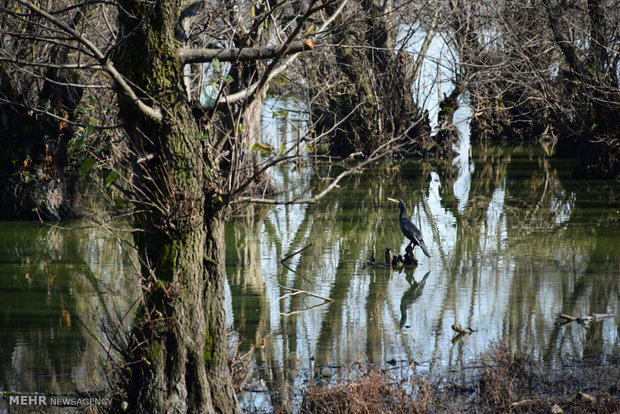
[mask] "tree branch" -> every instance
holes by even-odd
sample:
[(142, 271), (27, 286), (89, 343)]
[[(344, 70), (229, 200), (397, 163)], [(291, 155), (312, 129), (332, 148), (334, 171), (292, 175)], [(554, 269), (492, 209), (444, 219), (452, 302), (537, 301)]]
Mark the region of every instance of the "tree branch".
[(253, 197), (241, 197), (235, 200), (232, 200), (231, 203), (237, 203), (248, 202), (260, 204), (282, 205), (297, 204), (312, 204), (317, 202), (338, 186), (338, 183), (344, 178), (352, 174), (357, 172), (367, 165), (384, 157), (394, 152), (400, 146), (396, 146), (390, 149), (385, 149), (386, 146), (392, 143), (401, 137), (395, 139), (387, 142), (375, 150), (371, 156), (360, 162), (352, 168), (344, 171), (334, 178), (330, 184), (315, 196), (309, 198), (305, 198), (289, 200), (270, 199)]
[[(252, 95), (259, 85), (261, 81), (257, 81), (244, 90), (235, 93), (231, 95), (222, 96), (217, 103), (218, 106), (224, 105), (244, 99)], [(300, 52), (291, 55), (279, 66), (271, 71), (268, 75), (265, 83), (270, 81), (284, 71), (296, 59)], [(323, 32), (335, 19), (342, 11), (349, 0), (344, 0), (337, 9), (320, 27), (316, 32), (317, 33)]]
[[(317, 202), (338, 186), (339, 181), (348, 176), (359, 171), (369, 164), (393, 153), (407, 144), (406, 140), (408, 132), (418, 124), (422, 119), (421, 118), (416, 122), (410, 124), (407, 129), (398, 136), (393, 138), (376, 148), (365, 160), (361, 161), (356, 165), (350, 169), (344, 171), (334, 178), (328, 186), (316, 195), (312, 197), (289, 200), (270, 199), (257, 197), (241, 197), (236, 199), (230, 200), (230, 204), (249, 202), (251, 203), (275, 205), (306, 204), (312, 204)], [(355, 153), (348, 156), (350, 158), (361, 153)]]
[(424, 61), (427, 57), (428, 49), (429, 49), (436, 32), (437, 25), (437, 21), (439, 16), (440, 8), (438, 8), (433, 16), (431, 23), (427, 32), (421, 48), (419, 52), (416, 60), (414, 64), (413, 75), (412, 79), (417, 80)]
[(163, 116), (160, 110), (149, 106), (139, 99), (135, 92), (129, 85), (121, 74), (117, 70), (111, 62), (107, 60), (106, 55), (98, 49), (96, 45), (86, 38), (82, 36), (79, 32), (68, 26), (46, 11), (38, 7), (34, 4), (25, 0), (16, 0), (21, 4), (27, 7), (66, 33), (72, 36), (75, 40), (83, 45), (92, 52), (94, 56), (100, 63), (104, 71), (108, 73), (112, 78), (134, 103), (142, 113), (158, 123), (162, 121)]
[(71, 63), (63, 64), (57, 64), (46, 62), (37, 62), (31, 61), (19, 60), (15, 58), (8, 58), (0, 57), (0, 63), (2, 62), (11, 63), (15, 65), (21, 66), (38, 67), (55, 69), (82, 70), (91, 70), (100, 71), (104, 68), (99, 64), (94, 63), (90, 64), (84, 64), (80, 63), (70, 64)]
[[(230, 200), (234, 198), (235, 195), (240, 193), (248, 187), (253, 182), (271, 167), (292, 159), (298, 158), (298, 154), (289, 155), (289, 153), (295, 149), (295, 146), (292, 146), (280, 156), (271, 160), (263, 165), (261, 169), (257, 171), (245, 181), (230, 191), (226, 198)], [(323, 137), (328, 135), (333, 131), (354, 113), (364, 102), (357, 105), (354, 109), (341, 120), (336, 123), (328, 130), (308, 141), (306, 138), (307, 134), (299, 140), (297, 145), (301, 145), (302, 142), (308, 142), (308, 146), (318, 142)]]
[(563, 12), (561, 4), (552, 4), (550, 0), (544, 0), (543, 2), (546, 10), (548, 19), (554, 36), (554, 40), (560, 49), (567, 62), (572, 70), (579, 75), (584, 75), (584, 65), (578, 55), (577, 49), (575, 47), (563, 34), (561, 26), (561, 21)]
[[(196, 49), (180, 49), (178, 52), (179, 59), (181, 64), (209, 62), (216, 58), (220, 61), (250, 61), (274, 58), (279, 55), (285, 46), (266, 46), (264, 47), (254, 47), (221, 49), (210, 49), (206, 48)], [(288, 47), (284, 54), (291, 54), (311, 50), (314, 46), (310, 38), (305, 40), (292, 42)]]
[(301, 249), (298, 250), (286, 256), (280, 260), (280, 264), (281, 262), (282, 264), (287, 260), (296, 255), (302, 252), (312, 246), (312, 242)]

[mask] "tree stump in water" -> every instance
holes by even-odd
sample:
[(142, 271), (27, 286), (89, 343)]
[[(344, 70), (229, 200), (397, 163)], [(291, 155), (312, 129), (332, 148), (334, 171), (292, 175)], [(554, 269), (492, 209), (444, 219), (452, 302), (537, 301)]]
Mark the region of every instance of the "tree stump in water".
[(417, 259), (413, 253), (412, 251), (407, 251), (404, 257), (404, 264), (407, 265), (417, 265), (418, 263)]
[(407, 249), (405, 256), (399, 255), (394, 255), (391, 249), (386, 247), (385, 252), (385, 261), (386, 265), (393, 267), (400, 267), (404, 265), (416, 265), (419, 263), (413, 254), (412, 249)]
[(413, 249), (410, 248), (406, 249), (406, 255), (395, 255), (390, 247), (386, 247), (384, 253), (385, 264), (377, 263), (374, 252), (371, 255), (370, 259), (365, 264), (365, 266), (370, 267), (401, 267), (404, 265), (417, 265), (418, 261), (413, 253)]

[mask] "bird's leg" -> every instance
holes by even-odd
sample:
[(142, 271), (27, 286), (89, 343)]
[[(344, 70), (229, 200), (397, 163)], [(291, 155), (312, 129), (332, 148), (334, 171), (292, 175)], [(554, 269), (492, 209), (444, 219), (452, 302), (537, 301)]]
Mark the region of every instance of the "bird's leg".
[(412, 256), (413, 252), (413, 248), (412, 246), (413, 242), (410, 242), (406, 248), (406, 250), (405, 248), (406, 253), (410, 253)]

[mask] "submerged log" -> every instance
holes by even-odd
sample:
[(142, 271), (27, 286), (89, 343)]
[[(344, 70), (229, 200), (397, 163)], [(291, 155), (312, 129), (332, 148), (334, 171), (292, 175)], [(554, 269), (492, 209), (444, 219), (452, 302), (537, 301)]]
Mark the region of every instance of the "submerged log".
[(461, 325), (456, 323), (451, 326), (451, 329), (460, 334), (469, 334), (478, 331), (470, 327), (463, 328)]
[(592, 322), (603, 319), (608, 318), (620, 317), (620, 314), (602, 313), (595, 313), (588, 315), (580, 317), (576, 317), (571, 315), (560, 313), (559, 316), (562, 320), (560, 323), (564, 324), (572, 322), (576, 322), (584, 326), (588, 326)]

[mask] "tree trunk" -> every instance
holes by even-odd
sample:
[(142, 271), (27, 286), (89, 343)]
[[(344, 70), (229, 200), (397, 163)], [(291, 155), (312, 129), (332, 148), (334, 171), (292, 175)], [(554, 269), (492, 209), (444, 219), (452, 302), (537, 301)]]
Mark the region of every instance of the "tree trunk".
[(223, 222), (221, 212), (205, 218), (205, 222), (171, 240), (167, 238), (153, 237), (141, 243), (145, 250), (152, 252), (147, 257), (153, 261), (158, 253), (163, 255), (158, 264), (159, 278), (152, 276), (145, 277), (145, 302), (134, 329), (136, 344), (143, 344), (130, 355), (136, 364), (130, 363), (124, 389), (127, 393), (127, 400), (135, 412), (235, 412), (237, 404), (227, 364), (227, 349), (223, 300), (225, 284)]
[(162, 109), (163, 120), (160, 124), (146, 117), (124, 96), (119, 94), (120, 111), (137, 157), (154, 154), (134, 169), (134, 186), (137, 227), (144, 231), (137, 232), (135, 239), (141, 261), (141, 280), (143, 300), (135, 320), (132, 335), (125, 352), (124, 376), (120, 380), (122, 401), (126, 401), (133, 412), (240, 412), (227, 363), (227, 342), (224, 307), (225, 259), (223, 203), (217, 196), (217, 167), (213, 160), (214, 155), (204, 147), (209, 144), (198, 138), (201, 132), (185, 97), (181, 68), (176, 53), (179, 43), (174, 40), (174, 29), (181, 12), (188, 3), (183, 1), (155, 2), (121, 1), (124, 12), (119, 15), (120, 33), (131, 33), (114, 58), (115, 63), (144, 94), (143, 100)]
[[(413, 99), (414, 65), (412, 57), (404, 52), (396, 53), (397, 26), (392, 1), (363, 0), (355, 4), (352, 18), (360, 21), (355, 25), (344, 25), (345, 29), (338, 31), (330, 42), (345, 47), (337, 47), (325, 58), (322, 54), (315, 70), (315, 88), (318, 93), (330, 84), (334, 87), (313, 101), (312, 116), (318, 132), (329, 131), (339, 122), (338, 131), (330, 137), (330, 154), (346, 157), (356, 151), (368, 155), (392, 138), (403, 134), (406, 142), (406, 152), (426, 152), (436, 146), (430, 139), (428, 121)], [(343, 15), (339, 20), (346, 21), (347, 16)], [(355, 48), (360, 45), (367, 45), (367, 48)], [(360, 8), (363, 12), (360, 18)]]
[[(79, 85), (84, 83), (78, 71), (69, 69), (62, 70), (52, 67), (47, 68), (40, 79), (20, 79), (20, 71), (15, 75), (11, 66), (4, 64), (0, 68), (0, 97), (18, 105), (0, 105), (0, 180), (3, 184), (0, 190), (0, 219), (33, 219), (56, 220), (63, 218), (79, 216), (78, 206), (82, 198), (76, 189), (78, 180), (77, 173), (69, 165), (69, 141), (74, 135), (74, 129), (70, 122), (76, 121), (77, 109), (85, 90)], [(67, 59), (68, 49), (57, 46), (35, 48), (33, 44), (28, 50), (29, 55), (37, 52), (37, 60), (46, 60), (53, 64), (61, 64)], [(58, 114), (60, 119), (48, 118), (26, 106), (19, 105), (26, 99), (36, 102), (47, 110)], [(18, 43), (3, 34), (8, 53), (15, 53), (16, 58), (22, 58), (23, 52)], [(21, 27), (11, 27), (11, 22), (3, 22), (7, 31), (27, 30)], [(72, 23), (72, 28), (81, 24), (82, 14), (78, 14)]]

